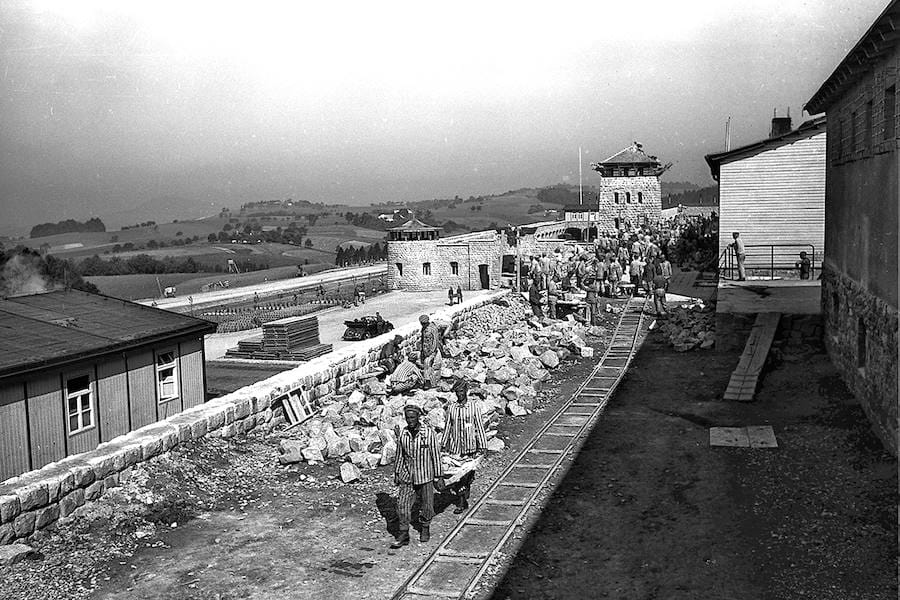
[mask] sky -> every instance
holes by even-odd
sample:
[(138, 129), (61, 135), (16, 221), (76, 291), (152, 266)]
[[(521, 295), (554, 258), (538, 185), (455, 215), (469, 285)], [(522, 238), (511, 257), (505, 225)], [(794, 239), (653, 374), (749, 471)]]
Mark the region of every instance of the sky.
[(886, 6), (888, 0), (749, 0), (538, 2), (239, 2), (195, 0), (0, 0), (0, 231), (68, 218), (114, 217), (137, 206), (158, 205), (166, 216), (209, 211), (250, 201), (290, 198), (352, 205), (486, 194), (579, 180), (578, 147), (583, 149), (583, 183), (597, 184), (589, 166), (638, 140), (647, 152), (674, 164), (664, 179), (712, 185), (703, 155), (724, 149), (725, 120), (731, 116), (733, 146), (767, 137), (773, 109), (790, 113), (796, 126), (807, 117), (801, 108)]

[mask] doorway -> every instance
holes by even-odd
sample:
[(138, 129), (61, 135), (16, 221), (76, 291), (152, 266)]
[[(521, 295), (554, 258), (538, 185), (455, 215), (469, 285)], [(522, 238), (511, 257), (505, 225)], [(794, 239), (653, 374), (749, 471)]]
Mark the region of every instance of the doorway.
[(481, 289), (490, 289), (490, 280), (488, 268), (488, 264), (479, 264), (479, 273), (481, 285)]

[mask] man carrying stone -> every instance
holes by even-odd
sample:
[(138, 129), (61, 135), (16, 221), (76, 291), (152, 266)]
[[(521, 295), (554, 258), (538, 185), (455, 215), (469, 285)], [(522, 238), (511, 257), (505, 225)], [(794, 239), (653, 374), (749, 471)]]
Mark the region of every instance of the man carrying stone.
[(421, 361), (423, 368), (426, 383), (433, 387), (438, 386), (442, 364), (441, 346), (442, 348), (442, 338), (440, 330), (435, 323), (431, 323), (428, 315), (421, 315), (419, 319), (421, 326), (421, 338), (420, 342), (421, 354)]
[[(468, 398), (468, 382), (461, 378), (457, 378), (451, 390), (456, 394), (457, 401), (447, 404), (447, 419), (441, 446), (444, 451), (468, 459), (472, 459), (480, 453), (484, 453), (487, 448), (487, 440), (484, 428), (484, 421), (482, 412), (477, 403), (470, 402)], [(467, 510), (471, 484), (476, 472), (472, 470), (464, 475), (453, 487), (457, 496), (457, 507), (453, 512), (458, 515)]]
[(396, 366), (390, 378), (390, 394), (396, 394), (403, 393), (411, 390), (420, 385), (424, 382), (424, 377), (422, 372), (414, 362), (416, 355), (415, 351), (411, 350), (400, 364)]
[(398, 487), (398, 500), (399, 532), (395, 542), (391, 546), (392, 550), (401, 548), (410, 542), (409, 527), (412, 520), (412, 509), (417, 499), (419, 503), (420, 542), (427, 542), (430, 538), (430, 523), (434, 513), (434, 481), (443, 479), (443, 470), (440, 453), (440, 447), (437, 437), (432, 429), (419, 421), (423, 410), (417, 405), (411, 403), (404, 407), (404, 415), (407, 425), (398, 435), (397, 452), (394, 474), (394, 482)]

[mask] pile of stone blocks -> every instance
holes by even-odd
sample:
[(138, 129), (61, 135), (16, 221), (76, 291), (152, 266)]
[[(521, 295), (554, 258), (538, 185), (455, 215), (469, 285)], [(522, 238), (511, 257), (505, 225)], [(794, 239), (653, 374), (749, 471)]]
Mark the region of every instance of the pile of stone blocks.
[(543, 383), (562, 362), (584, 354), (586, 330), (580, 324), (569, 321), (542, 323), (530, 318), (527, 304), (515, 297), (509, 297), (471, 313), (446, 339), (441, 381), (436, 388), (397, 396), (388, 395), (385, 384), (369, 378), (349, 394), (336, 396), (313, 418), (305, 422), (292, 435), (296, 438), (282, 440), (280, 462), (286, 464), (305, 462), (314, 464), (333, 459), (351, 463), (356, 469), (342, 466), (341, 477), (345, 482), (359, 478), (359, 471), (393, 463), (396, 455), (396, 434), (406, 425), (402, 407), (412, 400), (423, 408), (425, 422), (440, 432), (445, 424), (445, 406), (456, 398), (450, 389), (455, 378), (462, 378), (470, 383), (470, 401), (478, 403), (484, 415), (490, 450), (503, 450), (502, 440), (496, 439), (496, 426), (501, 418), (528, 415), (532, 411)]
[(715, 345), (715, 311), (713, 306), (704, 304), (701, 300), (682, 305), (670, 310), (668, 318), (657, 320), (655, 330), (666, 338), (677, 352), (685, 352), (696, 349), (712, 349)]

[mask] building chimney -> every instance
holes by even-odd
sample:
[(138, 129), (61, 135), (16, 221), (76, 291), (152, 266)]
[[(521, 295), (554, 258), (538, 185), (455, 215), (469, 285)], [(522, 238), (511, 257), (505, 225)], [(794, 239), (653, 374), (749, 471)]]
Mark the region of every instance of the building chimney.
[(785, 134), (789, 133), (792, 129), (790, 113), (789, 109), (786, 117), (777, 117), (777, 110), (775, 108), (771, 124), (770, 138), (778, 137)]

